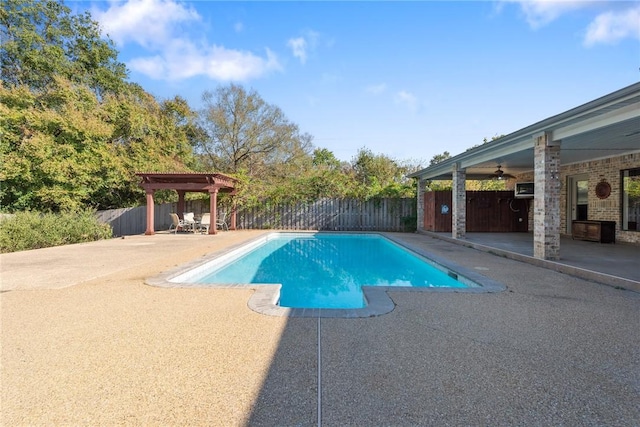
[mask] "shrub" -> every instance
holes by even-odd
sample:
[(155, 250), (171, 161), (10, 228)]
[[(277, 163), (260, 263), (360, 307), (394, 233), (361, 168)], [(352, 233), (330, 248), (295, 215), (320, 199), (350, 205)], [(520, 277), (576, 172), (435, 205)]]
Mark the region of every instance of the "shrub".
[(77, 212), (51, 213), (21, 212), (0, 221), (0, 252), (4, 253), (63, 245), (68, 244), (87, 242), (110, 238), (112, 237), (112, 231), (110, 226), (99, 222), (92, 211), (86, 210)]

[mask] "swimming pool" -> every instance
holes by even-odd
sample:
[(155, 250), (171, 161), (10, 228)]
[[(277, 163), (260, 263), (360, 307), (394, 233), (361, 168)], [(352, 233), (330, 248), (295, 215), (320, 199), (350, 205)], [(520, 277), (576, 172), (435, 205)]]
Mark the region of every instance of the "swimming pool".
[[(251, 240), (231, 246), (224, 245), (219, 249), (202, 258), (198, 258), (145, 279), (145, 283), (152, 286), (168, 288), (201, 288), (222, 289), (229, 288), (252, 291), (246, 305), (255, 312), (270, 316), (344, 318), (363, 318), (383, 315), (392, 312), (396, 306), (389, 293), (409, 292), (414, 293), (451, 293), (472, 294), (501, 292), (507, 289), (504, 285), (478, 272), (483, 267), (465, 268), (449, 259), (436, 255), (427, 248), (436, 241), (431, 237), (409, 233), (388, 233), (384, 232), (368, 233), (283, 232), (274, 232), (266, 231), (261, 235)], [(361, 287), (367, 306), (360, 308), (291, 308), (280, 305), (282, 285), (278, 284), (255, 284), (245, 283), (223, 284), (201, 284), (193, 280), (208, 274), (214, 268), (233, 261), (277, 236), (305, 235), (310, 236), (323, 234), (354, 235), (371, 234), (383, 236), (394, 243), (411, 251), (421, 259), (468, 286), (460, 288), (449, 287), (369, 286)]]
[(283, 307), (302, 308), (358, 309), (368, 305), (362, 287), (368, 287), (466, 288), (474, 285), (470, 282), (462, 283), (455, 274), (438, 268), (424, 258), (407, 250), (378, 234), (291, 233), (273, 233), (261, 240), (203, 265), (196, 269), (174, 278), (173, 282), (184, 282), (203, 285), (266, 284), (281, 284), (278, 305)]

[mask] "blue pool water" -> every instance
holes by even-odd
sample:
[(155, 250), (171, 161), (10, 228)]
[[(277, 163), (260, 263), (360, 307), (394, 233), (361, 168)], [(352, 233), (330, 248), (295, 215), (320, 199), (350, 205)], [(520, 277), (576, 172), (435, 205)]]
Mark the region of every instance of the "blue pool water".
[(263, 244), (223, 265), (215, 266), (191, 279), (192, 283), (209, 284), (282, 284), (279, 305), (286, 307), (305, 308), (362, 308), (366, 305), (361, 286), (445, 287), (463, 288), (467, 286), (434, 267), (418, 256), (404, 249), (378, 234), (322, 234), (281, 234), (268, 238)]

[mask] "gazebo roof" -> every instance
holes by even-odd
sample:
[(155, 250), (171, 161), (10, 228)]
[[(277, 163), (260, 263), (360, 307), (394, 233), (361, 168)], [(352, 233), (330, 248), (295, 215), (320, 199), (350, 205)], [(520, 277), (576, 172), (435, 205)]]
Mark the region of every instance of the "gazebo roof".
[(140, 185), (146, 190), (156, 190), (167, 189), (180, 191), (199, 192), (209, 192), (217, 189), (220, 192), (228, 192), (230, 193), (235, 191), (235, 185), (239, 180), (220, 173), (144, 173), (140, 172), (135, 174), (142, 179)]

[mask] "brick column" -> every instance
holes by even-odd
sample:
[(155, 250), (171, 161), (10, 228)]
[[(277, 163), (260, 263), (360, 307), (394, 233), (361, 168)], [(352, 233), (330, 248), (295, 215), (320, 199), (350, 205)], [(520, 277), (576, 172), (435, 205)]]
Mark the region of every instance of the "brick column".
[(458, 162), (453, 165), (452, 202), (452, 238), (464, 238), (466, 231), (466, 192), (465, 188), (466, 170), (462, 168)]
[(550, 133), (542, 133), (534, 136), (534, 181), (535, 185), (534, 206), (534, 257), (539, 259), (556, 260), (560, 259), (560, 150), (560, 141), (553, 141)]
[(418, 180), (417, 191), (417, 230), (419, 231), (424, 230), (424, 196), (426, 184), (426, 180)]

